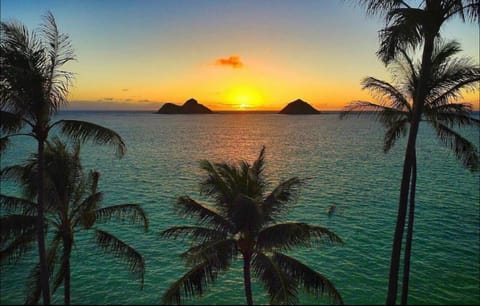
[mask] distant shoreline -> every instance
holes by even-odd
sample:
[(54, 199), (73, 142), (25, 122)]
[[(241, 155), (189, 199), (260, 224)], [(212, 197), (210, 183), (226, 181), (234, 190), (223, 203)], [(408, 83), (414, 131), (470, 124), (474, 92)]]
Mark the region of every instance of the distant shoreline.
[[(209, 114), (159, 114), (154, 110), (105, 110), (87, 109), (83, 110), (79, 109), (73, 109), (69, 110), (65, 109), (58, 112), (63, 113), (88, 112), (108, 112), (139, 113), (148, 113), (160, 115), (205, 115), (228, 114), (273, 114), (286, 115), (282, 114), (279, 114), (279, 110), (277, 111), (248, 110), (247, 111), (235, 110), (226, 110), (212, 111), (215, 113)], [(315, 115), (319, 115), (326, 114), (324, 115), (333, 114), (337, 114), (341, 112), (340, 110), (332, 111), (321, 111), (320, 114)], [(300, 116), (298, 115), (287, 115), (290, 116)]]

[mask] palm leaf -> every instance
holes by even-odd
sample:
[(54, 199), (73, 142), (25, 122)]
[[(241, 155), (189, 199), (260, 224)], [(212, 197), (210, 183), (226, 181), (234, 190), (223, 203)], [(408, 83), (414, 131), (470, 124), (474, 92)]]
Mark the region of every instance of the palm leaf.
[(127, 263), (131, 272), (134, 273), (139, 274), (141, 279), (141, 287), (143, 290), (145, 267), (145, 262), (143, 256), (136, 250), (132, 247), (111, 234), (105, 231), (97, 229), (95, 231), (95, 239), (100, 248), (107, 253), (112, 254), (116, 257)]
[(289, 205), (294, 204), (298, 198), (300, 190), (300, 187), (304, 184), (304, 180), (295, 177), (282, 181), (269, 195), (268, 194), (262, 204), (262, 209), (266, 219), (273, 217), (283, 212), (287, 209)]
[(387, 26), (380, 31), (380, 47), (377, 53), (378, 57), (386, 64), (390, 63), (396, 56), (399, 52), (400, 49), (405, 49), (409, 46), (414, 47), (422, 41), (421, 26), (427, 19), (425, 12), (423, 10), (414, 8), (397, 8), (389, 11), (387, 15)]
[(47, 80), (47, 84), (46, 88), (47, 94), (50, 99), (53, 109), (57, 110), (60, 105), (66, 103), (66, 97), (68, 93), (68, 89), (72, 82), (73, 73), (59, 69), (65, 64), (75, 59), (74, 52), (69, 39), (68, 35), (59, 32), (53, 13), (49, 12), (44, 17), (44, 22), (42, 28), (42, 33), (46, 43), (44, 49), (48, 58), (48, 62), (45, 73)]
[(192, 239), (196, 241), (201, 240), (199, 241), (204, 242), (213, 240), (226, 239), (226, 233), (213, 229), (204, 227), (196, 226), (175, 226), (161, 232), (159, 233), (163, 237), (177, 239), (180, 237), (184, 238), (188, 238)]
[(168, 290), (162, 295), (162, 304), (181, 304), (181, 299), (182, 293), (188, 299), (203, 294), (207, 286), (214, 282), (216, 280), (218, 273), (217, 269), (211, 265), (210, 261), (205, 261), (198, 264), (189, 271), (178, 280), (170, 286)]
[(235, 226), (236, 231), (246, 232), (251, 233), (257, 233), (261, 227), (264, 222), (264, 217), (260, 206), (255, 200), (250, 197), (240, 194), (232, 203), (231, 213), (229, 219)]
[(470, 125), (480, 125), (480, 120), (475, 118), (471, 117), (471, 105), (466, 103), (451, 103), (447, 104), (431, 107), (427, 103), (424, 110), (425, 116), (431, 121), (438, 121), (451, 127), (455, 125), (459, 126)]
[(122, 138), (115, 131), (93, 123), (83, 121), (73, 120), (60, 120), (53, 124), (52, 127), (58, 124), (61, 126), (61, 132), (69, 137), (74, 140), (80, 142), (84, 142), (88, 140), (92, 141), (98, 144), (107, 144), (115, 146), (117, 155), (121, 157), (125, 154), (126, 150), (126, 146)]
[(107, 222), (115, 217), (123, 219), (128, 217), (132, 223), (137, 223), (142, 225), (145, 231), (149, 230), (148, 229), (148, 220), (144, 210), (140, 205), (136, 204), (121, 204), (98, 209), (95, 212), (96, 218), (96, 222)]
[(445, 125), (438, 122), (431, 122), (439, 138), (444, 144), (446, 146), (453, 150), (457, 159), (461, 161), (464, 167), (468, 169), (473, 172), (478, 171), (479, 167), (479, 157), (477, 152), (477, 148), (472, 143), (462, 136)]
[(2, 209), (2, 212), (7, 211), (18, 212), (24, 215), (28, 215), (32, 216), (36, 214), (37, 208), (37, 204), (29, 200), (6, 195), (0, 194), (0, 209)]
[[(0, 268), (5, 264), (14, 264), (20, 260), (27, 252), (34, 248), (37, 237), (36, 227), (30, 227), (24, 229), (13, 237), (7, 241), (2, 240), (0, 243), (1, 248), (0, 251)], [(1, 223), (1, 230), (4, 231), (4, 227)]]
[(0, 229), (1, 227), (0, 236), (0, 245), (11, 239), (13, 239), (17, 236), (30, 231), (36, 228), (36, 224), (37, 218), (36, 216), (31, 216), (19, 214), (11, 214), (5, 215), (0, 217)]
[(262, 230), (258, 235), (257, 242), (257, 249), (270, 251), (276, 249), (283, 249), (287, 250), (299, 245), (309, 246), (311, 242), (318, 242), (332, 244), (337, 244), (335, 243), (344, 244), (340, 237), (335, 234), (325, 227), (314, 226), (301, 222), (289, 222), (287, 223), (275, 224)]
[(207, 241), (198, 245), (192, 247), (180, 255), (181, 258), (186, 258), (186, 265), (193, 265), (197, 264), (206, 260), (213, 266), (219, 269), (226, 270), (230, 265), (232, 260), (237, 256), (238, 252), (237, 243), (235, 239), (218, 239), (220, 240)]
[(74, 207), (71, 213), (71, 219), (74, 227), (80, 224), (87, 229), (92, 227), (96, 221), (96, 211), (97, 207), (103, 198), (103, 192), (97, 192), (90, 195), (83, 200), (78, 206)]
[(262, 253), (258, 252), (253, 255), (252, 266), (256, 275), (263, 283), (270, 297), (270, 305), (279, 305), (284, 304), (295, 305), (298, 303), (297, 290), (297, 281), (282, 271), (282, 269), (269, 257)]
[(231, 192), (230, 187), (219, 174), (215, 166), (207, 160), (201, 160), (200, 163), (200, 168), (207, 172), (206, 178), (201, 181), (200, 186), (200, 190), (201, 194), (214, 197), (217, 203), (221, 205), (228, 201), (226, 200), (231, 198), (232, 190)]
[(381, 105), (389, 106), (391, 107), (387, 109), (394, 109), (400, 111), (410, 112), (412, 109), (405, 95), (401, 91), (391, 84), (385, 81), (380, 80), (372, 77), (367, 77), (362, 80), (362, 89), (366, 89), (370, 91), (373, 95), (379, 98), (382, 103)]
[(299, 261), (282, 253), (275, 252), (272, 257), (272, 261), (278, 265), (282, 271), (294, 279), (305, 289), (307, 293), (316, 295), (318, 297), (326, 295), (330, 298), (333, 303), (343, 304), (342, 297), (331, 281), (330, 281), (323, 275), (315, 271)]
[(17, 132), (24, 126), (26, 122), (20, 117), (15, 114), (1, 110), (0, 111), (0, 130), (4, 133), (13, 133)]
[(403, 120), (399, 120), (391, 123), (388, 129), (385, 134), (384, 139), (384, 143), (383, 150), (385, 153), (389, 152), (392, 147), (393, 147), (397, 139), (401, 136), (405, 136), (407, 131), (407, 126), (409, 123), (408, 118), (404, 118)]
[(262, 148), (257, 159), (256, 159), (251, 168), (256, 177), (261, 177), (263, 173), (265, 166), (265, 146), (262, 146)]
[(202, 204), (194, 200), (187, 196), (177, 198), (176, 208), (179, 212), (186, 216), (195, 218), (201, 223), (206, 223), (211, 225), (215, 227), (215, 229), (220, 230), (227, 232), (231, 232), (234, 230), (234, 226), (218, 212), (212, 208), (207, 206), (206, 204)]

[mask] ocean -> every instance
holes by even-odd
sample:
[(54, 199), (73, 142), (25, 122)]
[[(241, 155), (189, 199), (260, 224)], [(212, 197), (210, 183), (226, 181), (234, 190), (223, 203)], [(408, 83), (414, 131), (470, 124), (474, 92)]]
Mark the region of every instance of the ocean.
[[(255, 161), (262, 146), (266, 146), (266, 171), (271, 189), (281, 181), (294, 176), (307, 179), (296, 204), (288, 212), (284, 220), (306, 222), (327, 227), (343, 239), (344, 246), (312, 246), (308, 248), (297, 248), (288, 252), (331, 280), (341, 294), (346, 304), (384, 304), (387, 290), (391, 248), (396, 218), (406, 136), (387, 154), (382, 151), (384, 128), (370, 117), (352, 117), (341, 121), (336, 113), (296, 116), (269, 114), (161, 115), (148, 112), (114, 112), (64, 111), (54, 119), (72, 119), (89, 121), (113, 129), (125, 139), (128, 153), (121, 159), (115, 158), (113, 148), (88, 143), (82, 147), (82, 160), (85, 170), (96, 169), (101, 173), (99, 189), (104, 192), (104, 204), (140, 203), (148, 215), (151, 226), (146, 234), (127, 223), (106, 227), (142, 253), (146, 261), (145, 287), (141, 291), (139, 282), (120, 261), (101, 252), (93, 243), (93, 232), (78, 232), (72, 258), (71, 291), (72, 304), (159, 304), (165, 289), (187, 271), (179, 256), (190, 244), (161, 238), (158, 232), (175, 225), (193, 224), (187, 219), (174, 213), (173, 206), (179, 196), (186, 195), (199, 200), (207, 200), (199, 194), (199, 183), (203, 175), (198, 162), (204, 158), (214, 162)], [(422, 122), (417, 142), (418, 170), (414, 236), (412, 254), (409, 296), (409, 304), (480, 304), (480, 175), (464, 169), (451, 151), (443, 146), (429, 126)], [(241, 265), (239, 260), (227, 273), (222, 274), (202, 297), (186, 300), (186, 304), (245, 304)], [(0, 271), (0, 304), (23, 304), (26, 279), (36, 261), (35, 248), (23, 261)], [(2, 168), (22, 161), (37, 149), (32, 139), (19, 137), (1, 158)], [(268, 298), (261, 283), (253, 279), (254, 303), (268, 305)], [(477, 126), (460, 131), (480, 148), (480, 133)], [(299, 304), (328, 304), (328, 300), (301, 295)], [(18, 190), (12, 183), (1, 181), (2, 194), (18, 194)], [(53, 296), (53, 304), (63, 304), (63, 286)], [(327, 210), (333, 204), (338, 208), (333, 215), (328, 215)]]

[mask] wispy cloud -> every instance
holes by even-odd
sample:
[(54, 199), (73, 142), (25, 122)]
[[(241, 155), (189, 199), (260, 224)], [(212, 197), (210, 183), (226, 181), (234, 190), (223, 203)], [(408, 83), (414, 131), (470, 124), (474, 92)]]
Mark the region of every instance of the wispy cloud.
[(215, 60), (215, 65), (220, 66), (230, 66), (230, 67), (238, 69), (238, 68), (242, 68), (244, 64), (243, 63), (238, 55), (233, 55), (226, 58), (220, 58)]

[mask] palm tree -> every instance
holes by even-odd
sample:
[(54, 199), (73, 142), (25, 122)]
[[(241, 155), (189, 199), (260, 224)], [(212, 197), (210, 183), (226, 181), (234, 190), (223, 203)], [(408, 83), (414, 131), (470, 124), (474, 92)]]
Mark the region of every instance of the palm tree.
[[(480, 125), (480, 120), (471, 117), (471, 104), (451, 102), (460, 98), (462, 90), (476, 89), (480, 80), (480, 67), (471, 64), (471, 60), (467, 58), (455, 58), (454, 55), (461, 51), (458, 43), (454, 41), (446, 43), (437, 40), (431, 60), (432, 64), (432, 75), (430, 84), (428, 84), (422, 120), (428, 123), (432, 126), (440, 140), (453, 151), (462, 164), (471, 171), (478, 171), (479, 159), (477, 150), (473, 144), (453, 129), (455, 126), (460, 127), (467, 125)], [(388, 152), (392, 148), (399, 137), (405, 135), (414, 118), (412, 102), (416, 95), (421, 64), (415, 63), (407, 52), (401, 50), (399, 55), (388, 66), (396, 76), (394, 84), (371, 77), (365, 78), (362, 83), (363, 89), (367, 89), (380, 98), (383, 102), (379, 104), (365, 101), (354, 102), (347, 106), (341, 117), (351, 115), (355, 110), (357, 115), (367, 114), (376, 116), (387, 129), (384, 139), (384, 152)], [(412, 166), (412, 174), (410, 190), (410, 204), (408, 210), (408, 224), (404, 260), (404, 269), (401, 304), (406, 304), (408, 295), (409, 271), (414, 219), (416, 179), (417, 175), (416, 162), (416, 151), (414, 151)]]
[(406, 216), (410, 183), (411, 185), (413, 163), (415, 162), (416, 140), (428, 93), (428, 89), (432, 76), (433, 63), (431, 61), (434, 50), (435, 41), (440, 37), (440, 30), (445, 23), (455, 17), (460, 17), (464, 22), (467, 18), (478, 23), (480, 12), (480, 0), (427, 0), (419, 2), (412, 1), (412, 6), (409, 1), (399, 0), (358, 0), (358, 2), (366, 8), (367, 13), (385, 15), (386, 25), (380, 32), (380, 47), (377, 54), (386, 65), (393, 60), (401, 50), (409, 46), (414, 47), (422, 46), (421, 68), (417, 78), (417, 90), (413, 98), (412, 109), (412, 116), (407, 144), (403, 169), (397, 218), (393, 242), (387, 298), (386, 303), (391, 305), (396, 303), (398, 280), (403, 234)]
[[(125, 145), (122, 139), (118, 134), (111, 130), (92, 123), (73, 120), (62, 120), (52, 123), (51, 119), (61, 105), (66, 103), (66, 99), (72, 80), (73, 74), (62, 69), (63, 65), (75, 59), (74, 53), (68, 36), (59, 32), (53, 15), (49, 12), (46, 16), (42, 28), (37, 32), (30, 32), (23, 24), (12, 22), (0, 22), (0, 29), (1, 38), (0, 45), (0, 110), (0, 131), (8, 135), (0, 135), (0, 151), (4, 150), (7, 146), (11, 137), (18, 136), (31, 136), (37, 141), (37, 149), (39, 164), (37, 183), (38, 187), (37, 210), (37, 229), (40, 269), (43, 299), (44, 304), (50, 304), (50, 299), (44, 231), (44, 206), (45, 201), (44, 186), (44, 147), (50, 131), (55, 128), (59, 128), (62, 133), (76, 140), (84, 141), (89, 139), (102, 144), (114, 144), (120, 157), (125, 151)], [(21, 129), (28, 127), (27, 131)]]
[(251, 286), (251, 268), (255, 276), (263, 282), (273, 304), (294, 304), (298, 302), (297, 287), (303, 286), (307, 292), (319, 296), (327, 294), (333, 302), (343, 304), (340, 294), (332, 283), (326, 277), (299, 261), (281, 252), (300, 245), (309, 245), (311, 241), (330, 244), (344, 243), (338, 236), (325, 227), (310, 225), (303, 222), (291, 222), (277, 223), (276, 220), (283, 215), (298, 195), (299, 188), (303, 181), (295, 177), (285, 180), (270, 192), (266, 192), (267, 183), (264, 173), (265, 148), (262, 149), (258, 158), (252, 165), (244, 161), (237, 166), (227, 163), (214, 163), (204, 160), (200, 164), (206, 175), (200, 185), (202, 194), (214, 200), (214, 205), (204, 204), (185, 196), (178, 198), (176, 207), (181, 214), (191, 217), (197, 221), (197, 225), (175, 226), (161, 232), (162, 236), (175, 239), (181, 238), (191, 238), (197, 243), (181, 255), (191, 269), (170, 287), (163, 295), (163, 304), (180, 304), (182, 292), (187, 298), (202, 294), (205, 287), (216, 280), (218, 272), (227, 270), (234, 259), (241, 255), (243, 262), (243, 271), (246, 300), (248, 305), (253, 305)]
[[(140, 253), (128, 244), (109, 232), (95, 226), (119, 218), (128, 219), (133, 223), (138, 223), (147, 231), (148, 221), (144, 211), (138, 204), (124, 204), (102, 207), (103, 193), (97, 190), (99, 173), (94, 171), (85, 174), (80, 163), (80, 147), (77, 143), (71, 153), (67, 148), (58, 138), (51, 143), (47, 143), (45, 154), (46, 170), (45, 177), (46, 194), (48, 199), (46, 209), (47, 223), (51, 229), (51, 239), (47, 254), (49, 272), (53, 274), (56, 263), (60, 263), (53, 279), (53, 293), (63, 282), (64, 286), (64, 301), (65, 305), (70, 305), (70, 259), (76, 233), (87, 230), (93, 230), (96, 244), (104, 251), (122, 259), (128, 264), (131, 271), (140, 275), (143, 288), (143, 283), (145, 267), (144, 259)], [(38, 154), (22, 165), (12, 166), (2, 170), (2, 176), (17, 180), (23, 187), (26, 198), (19, 198), (0, 194), (0, 208), (13, 212), (1, 218), (2, 229), (0, 257), (2, 261), (15, 261), (22, 257), (35, 240), (34, 223), (32, 217), (35, 217), (35, 204), (32, 200), (38, 193), (38, 187), (35, 179), (39, 170)], [(38, 265), (31, 271), (28, 294), (26, 304), (37, 303), (40, 295), (39, 266)]]

